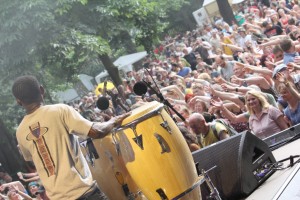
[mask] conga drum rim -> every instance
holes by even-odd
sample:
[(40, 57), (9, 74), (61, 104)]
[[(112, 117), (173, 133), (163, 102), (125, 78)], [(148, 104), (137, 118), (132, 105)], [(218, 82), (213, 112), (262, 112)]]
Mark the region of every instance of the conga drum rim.
[(121, 126), (116, 129), (115, 131), (119, 131), (127, 128), (133, 126), (131, 125), (139, 123), (141, 122), (155, 115), (156, 115), (163, 109), (164, 105), (156, 101), (153, 101), (151, 102), (133, 110), (131, 115), (124, 119)]

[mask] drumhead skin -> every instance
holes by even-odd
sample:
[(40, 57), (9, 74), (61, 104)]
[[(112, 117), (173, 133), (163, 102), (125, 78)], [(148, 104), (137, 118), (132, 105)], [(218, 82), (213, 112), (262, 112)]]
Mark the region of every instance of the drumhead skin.
[(163, 104), (160, 103), (156, 101), (152, 101), (135, 109), (131, 111), (132, 114), (123, 120), (122, 125), (125, 125), (133, 121), (141, 118), (142, 116), (150, 113), (156, 109), (160, 109), (158, 108), (163, 107)]
[[(165, 198), (172, 199), (190, 189), (197, 181), (198, 176), (196, 170), (193, 160), (192, 155), (184, 138), (173, 120), (160, 103), (154, 101), (133, 110), (131, 115), (124, 120), (122, 126), (115, 134), (116, 141), (119, 143), (121, 154), (127, 169), (132, 178), (148, 199), (160, 199)], [(191, 199), (196, 200), (201, 199), (199, 186), (182, 197), (181, 199)]]

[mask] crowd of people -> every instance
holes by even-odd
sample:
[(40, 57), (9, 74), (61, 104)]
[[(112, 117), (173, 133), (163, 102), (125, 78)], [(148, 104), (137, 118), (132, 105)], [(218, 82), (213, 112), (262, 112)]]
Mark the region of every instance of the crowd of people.
[[(204, 26), (173, 37), (167, 35), (159, 48), (155, 49), (154, 54), (145, 59), (140, 69), (127, 72), (123, 78), (123, 84), (110, 90), (104, 88), (99, 91), (100, 95), (91, 92), (79, 100), (67, 103), (86, 119), (93, 122), (108, 123), (105, 127), (100, 128), (101, 136), (99, 136), (99, 127), (91, 132), (86, 131), (92, 124), (85, 122), (85, 128), (77, 126), (79, 136), (103, 137), (111, 131), (113, 127), (110, 122), (114, 125), (119, 124), (129, 111), (154, 100), (161, 101), (161, 97), (157, 96), (156, 92), (149, 88), (145, 95), (136, 95), (134, 89), (135, 84), (141, 81), (147, 82), (167, 100), (181, 116), (180, 117), (170, 109), (170, 113), (185, 138), (190, 150), (194, 151), (229, 137), (234, 134), (248, 130), (258, 137), (263, 139), (300, 123), (300, 19), (299, 4), (297, 0), (270, 0), (270, 4), (266, 5), (258, 0), (246, 0), (235, 12), (238, 20), (236, 24), (230, 25), (221, 19), (217, 19), (213, 22)], [(33, 174), (18, 173), (19, 180), (15, 181), (6, 177), (1, 173), (0, 199), (47, 199), (38, 174)], [(26, 104), (28, 99), (22, 100), (24, 96), (13, 93), (19, 102), (29, 112), (35, 112), (36, 108)], [(97, 104), (98, 99), (103, 96), (108, 98), (110, 107), (101, 110)], [(36, 128), (44, 134), (48, 131), (38, 124), (34, 124), (31, 131), (34, 138)], [(82, 188), (94, 192), (93, 184), (89, 183)], [(31, 157), (24, 146), (21, 149), (27, 160)], [(76, 116), (73, 112), (61, 106), (61, 112), (67, 112), (72, 116)], [(46, 166), (50, 170), (46, 173), (51, 173), (51, 166)], [(18, 139), (22, 146), (25, 141)], [(56, 195), (51, 190), (50, 195)], [(30, 181), (26, 183), (28, 176)], [(49, 189), (49, 183), (45, 186)], [(38, 105), (42, 101), (38, 100)]]
[(18, 179), (20, 180), (14, 181), (13, 179), (8, 173), (4, 172), (0, 172), (0, 179), (1, 183), (0, 190), (1, 191), (0, 195), (0, 199), (3, 200), (9, 199), (10, 200), (48, 200), (46, 193), (46, 192), (40, 181), (39, 177), (37, 173), (26, 173), (18, 172)]
[[(300, 89), (300, 43), (300, 21), (298, 1), (282, 1), (270, 1), (270, 7), (258, 1), (245, 1), (241, 10), (234, 11), (241, 21), (231, 26), (221, 19), (216, 19), (215, 23), (207, 24), (200, 28), (172, 37), (166, 36), (162, 45), (155, 49), (155, 58), (149, 57), (145, 60), (142, 68), (138, 70), (127, 72), (122, 85), (110, 91), (100, 91), (110, 99), (110, 107), (106, 110), (102, 111), (95, 107), (98, 97), (91, 93), (79, 101), (71, 104), (85, 116), (91, 120), (107, 120), (111, 117), (137, 107), (149, 101), (161, 99), (151, 90), (141, 97), (134, 93), (134, 85), (142, 80), (148, 82), (166, 98), (185, 119), (178, 117), (175, 113), (171, 113), (178, 125), (187, 128), (184, 134), (187, 140), (200, 148), (231, 136), (228, 129), (233, 127), (237, 132), (248, 130), (262, 139), (286, 129), (291, 126), (297, 125), (300, 121), (299, 95)], [(211, 126), (217, 123), (217, 135), (213, 133)], [(222, 123), (214, 119), (224, 119)], [(193, 150), (198, 149), (193, 146)]]

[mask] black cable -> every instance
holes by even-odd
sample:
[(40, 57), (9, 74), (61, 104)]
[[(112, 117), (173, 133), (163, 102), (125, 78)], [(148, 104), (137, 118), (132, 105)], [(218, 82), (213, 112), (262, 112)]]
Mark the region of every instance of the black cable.
[[(270, 170), (272, 169), (277, 170), (284, 170), (290, 167), (293, 167), (295, 164), (300, 163), (300, 158), (297, 157), (300, 157), (300, 155), (291, 156), (293, 155), (289, 156), (289, 157), (278, 161), (274, 163), (270, 163), (272, 164), (267, 168)], [(290, 163), (290, 164), (285, 167), (283, 167), (283, 162), (288, 161), (289, 159)], [(295, 161), (294, 162), (294, 158), (299, 158)]]

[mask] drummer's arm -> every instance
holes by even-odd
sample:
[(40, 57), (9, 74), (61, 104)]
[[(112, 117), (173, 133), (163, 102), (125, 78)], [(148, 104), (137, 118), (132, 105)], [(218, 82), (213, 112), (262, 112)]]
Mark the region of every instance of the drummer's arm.
[(102, 138), (106, 136), (107, 135), (112, 132), (113, 128), (116, 127), (120, 126), (122, 122), (126, 117), (130, 115), (130, 113), (125, 113), (125, 114), (112, 118), (109, 121), (105, 122), (97, 122), (93, 123), (93, 124), (90, 130), (89, 131), (88, 136), (92, 138)]

